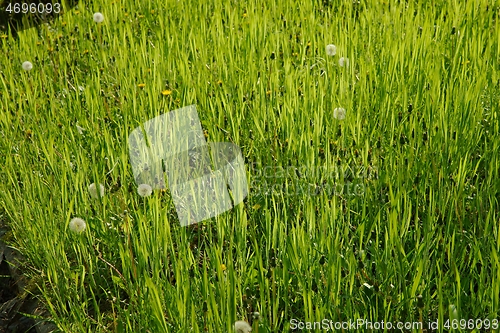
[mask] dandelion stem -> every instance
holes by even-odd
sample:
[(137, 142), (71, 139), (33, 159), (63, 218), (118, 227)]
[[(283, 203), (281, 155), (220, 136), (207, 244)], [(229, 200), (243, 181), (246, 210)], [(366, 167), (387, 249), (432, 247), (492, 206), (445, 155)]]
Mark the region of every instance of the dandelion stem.
[(120, 272), (119, 270), (106, 260), (103, 258), (101, 253), (94, 244), (94, 248), (98, 254), (98, 258), (101, 260), (116, 272), (120, 277), (123, 281), (125, 285), (127, 284), (127, 280), (125, 278)]

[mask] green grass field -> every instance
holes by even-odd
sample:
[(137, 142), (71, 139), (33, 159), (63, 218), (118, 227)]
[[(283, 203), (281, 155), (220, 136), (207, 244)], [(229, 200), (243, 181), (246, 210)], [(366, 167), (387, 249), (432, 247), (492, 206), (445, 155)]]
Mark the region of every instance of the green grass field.
[[(308, 322), (384, 321), (393, 323), (393, 332), (451, 331), (471, 332), (498, 331), (500, 316), (500, 117), (500, 4), (495, 1), (340, 1), (316, 0), (311, 2), (214, 0), (206, 1), (96, 1), (78, 6), (49, 23), (20, 32), (18, 37), (0, 35), (0, 218), (12, 228), (5, 239), (26, 257), (27, 290), (41, 299), (60, 332), (232, 332), (236, 320), (250, 321), (254, 332), (319, 332), (319, 327), (307, 329)], [(151, 196), (139, 197), (129, 161), (127, 138), (132, 130), (155, 116), (195, 103), (208, 142), (232, 142), (239, 146), (245, 159), (249, 194), (243, 203), (220, 216), (181, 228), (169, 191), (155, 190)], [(104, 184), (104, 197), (94, 200), (87, 189), (91, 183)], [(71, 218), (84, 218), (87, 227), (80, 235), (69, 228)], [(422, 322), (422, 327), (396, 329), (396, 322)], [(345, 108), (345, 120), (334, 118), (335, 108)], [(105, 22), (94, 23), (93, 13), (102, 12)], [(336, 55), (328, 56), (326, 45), (336, 44)], [(26, 60), (34, 66), (27, 72), (21, 66)], [(356, 331), (385, 331), (363, 326)], [(439, 328), (430, 329), (429, 323), (438, 321)]]

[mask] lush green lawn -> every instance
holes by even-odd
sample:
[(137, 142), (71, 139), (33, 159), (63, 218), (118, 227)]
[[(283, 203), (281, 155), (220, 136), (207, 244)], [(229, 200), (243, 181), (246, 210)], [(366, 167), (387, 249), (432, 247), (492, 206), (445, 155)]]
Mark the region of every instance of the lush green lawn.
[[(49, 24), (21, 32), (17, 39), (1, 36), (0, 79), (0, 217), (12, 227), (11, 243), (28, 258), (31, 291), (42, 298), (61, 332), (229, 332), (237, 319), (251, 321), (254, 332), (289, 332), (301, 322), (365, 320), (375, 322), (420, 321), (424, 323), (460, 319), (500, 319), (500, 208), (500, 124), (498, 110), (500, 99), (500, 6), (493, 1), (400, 1), (303, 1), (99, 1), (87, 6), (81, 4)], [(128, 157), (127, 137), (134, 128), (158, 115), (195, 103), (209, 142), (227, 141), (239, 145), (245, 158), (250, 193), (244, 203), (217, 217), (188, 227), (180, 227), (169, 191), (154, 191), (150, 197), (139, 197)], [(105, 196), (97, 200), (89, 195), (88, 186), (93, 182), (105, 185)], [(71, 218), (84, 218), (87, 227), (81, 235), (69, 230)], [(335, 108), (345, 108), (345, 120), (334, 118)], [(101, 12), (106, 20), (99, 24), (93, 21), (93, 12)], [(336, 44), (336, 55), (327, 56), (326, 45)], [(31, 71), (22, 70), (24, 60), (33, 63)], [(254, 311), (260, 312), (260, 321), (251, 319)]]

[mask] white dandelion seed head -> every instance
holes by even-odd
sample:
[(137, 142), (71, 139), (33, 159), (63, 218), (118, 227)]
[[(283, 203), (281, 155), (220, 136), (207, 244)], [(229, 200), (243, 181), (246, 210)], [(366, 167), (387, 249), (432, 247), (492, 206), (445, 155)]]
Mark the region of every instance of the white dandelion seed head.
[(326, 54), (329, 56), (333, 56), (335, 55), (337, 50), (336, 46), (332, 44), (328, 44), (326, 47)]
[(97, 23), (102, 23), (104, 21), (104, 17), (102, 13), (98, 12), (93, 14), (93, 20)]
[(344, 67), (344, 66), (347, 67), (349, 66), (349, 59), (347, 58), (341, 57), (339, 60), (339, 66)]
[(346, 119), (345, 118), (346, 114), (346, 110), (343, 108), (335, 108), (333, 114), (334, 118), (340, 120)]
[(84, 220), (80, 218), (76, 217), (70, 220), (69, 226), (70, 230), (76, 233), (82, 233), (86, 228), (86, 224)]
[(30, 71), (33, 67), (32, 63), (28, 61), (26, 61), (22, 63), (22, 68), (26, 71)]
[[(89, 193), (92, 198), (96, 199), (99, 197), (103, 197), (104, 195), (104, 189), (105, 191), (104, 185), (100, 184), (98, 184), (99, 188), (97, 186), (95, 183), (93, 183), (89, 185), (88, 188)], [(97, 190), (99, 189), (99, 191)]]
[(252, 331), (252, 327), (245, 321), (236, 321), (234, 325), (234, 329), (236, 333), (248, 333)]
[(150, 185), (146, 184), (140, 184), (138, 187), (137, 191), (140, 196), (145, 197), (150, 196), (152, 193), (152, 188)]

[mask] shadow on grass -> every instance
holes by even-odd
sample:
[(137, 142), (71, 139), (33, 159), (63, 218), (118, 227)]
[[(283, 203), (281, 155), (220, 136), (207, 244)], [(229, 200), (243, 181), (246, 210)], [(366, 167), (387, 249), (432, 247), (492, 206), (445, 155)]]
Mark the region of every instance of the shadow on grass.
[(79, 0), (68, 0), (64, 1), (58, 0), (40, 0), (36, 1), (0, 0), (0, 32), (7, 34), (10, 30), (13, 37), (16, 38), (20, 31), (34, 27), (54, 19), (59, 16), (65, 14), (63, 9), (69, 10), (76, 6), (79, 2)]
[(51, 322), (41, 319), (48, 317), (48, 313), (33, 294), (34, 290), (30, 290), (29, 283), (24, 274), (27, 268), (24, 262), (24, 257), (14, 248), (8, 245), (10, 242), (10, 229), (0, 211), (0, 332), (4, 333), (45, 333), (52, 332), (56, 327)]

